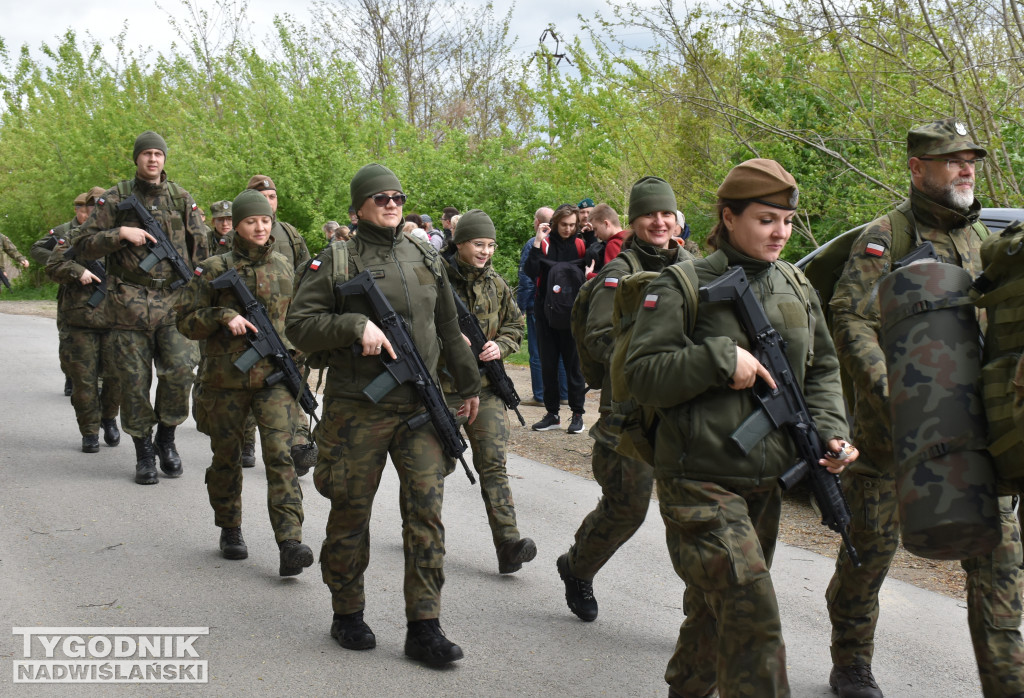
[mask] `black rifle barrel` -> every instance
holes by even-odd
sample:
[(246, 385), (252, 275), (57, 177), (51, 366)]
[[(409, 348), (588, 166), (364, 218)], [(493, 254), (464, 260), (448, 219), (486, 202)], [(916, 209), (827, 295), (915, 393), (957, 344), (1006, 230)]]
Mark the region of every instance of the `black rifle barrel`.
[(193, 276), (193, 270), (185, 261), (171, 242), (159, 223), (141, 203), (135, 195), (133, 193), (117, 204), (117, 209), (123, 211), (133, 209), (144, 229), (155, 238), (156, 242), (147, 241), (146, 245), (150, 251), (149, 255), (140, 262), (139, 268), (148, 273), (159, 261), (167, 260), (172, 266), (179, 278), (170, 285), (171, 291), (190, 282)]

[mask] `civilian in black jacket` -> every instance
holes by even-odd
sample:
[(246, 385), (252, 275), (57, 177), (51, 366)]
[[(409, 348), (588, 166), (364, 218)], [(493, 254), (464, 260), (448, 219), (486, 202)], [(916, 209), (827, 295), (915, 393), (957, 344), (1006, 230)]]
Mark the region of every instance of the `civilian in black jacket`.
[(583, 430), (583, 421), (585, 386), (574, 339), (570, 330), (561, 330), (551, 327), (543, 310), (548, 288), (548, 274), (552, 265), (558, 262), (573, 261), (584, 257), (586, 248), (579, 236), (579, 218), (577, 206), (565, 204), (557, 208), (549, 224), (540, 224), (524, 268), (525, 274), (538, 279), (535, 302), (535, 318), (543, 378), (546, 415), (531, 428), (538, 431), (554, 429), (560, 427), (559, 406), (558, 363), (561, 357), (568, 383), (568, 399), (572, 417), (567, 432), (578, 433)]

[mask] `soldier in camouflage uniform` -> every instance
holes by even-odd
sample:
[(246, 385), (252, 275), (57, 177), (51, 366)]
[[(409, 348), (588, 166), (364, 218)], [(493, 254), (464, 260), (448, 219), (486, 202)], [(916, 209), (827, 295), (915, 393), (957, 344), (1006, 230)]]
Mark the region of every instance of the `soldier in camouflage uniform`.
[[(481, 210), (473, 209), (462, 217), (453, 240), (456, 252), (446, 265), (449, 280), (470, 311), (475, 315), (487, 342), (478, 358), (480, 362), (499, 360), (518, 351), (522, 341), (525, 322), (505, 281), (493, 268), (491, 260), (496, 247), (496, 234), (492, 220)], [(477, 420), (464, 426), (473, 452), (473, 466), (480, 476), (480, 486), (498, 560), (499, 574), (511, 574), (536, 557), (536, 545), (532, 539), (521, 537), (517, 525), (513, 499), (506, 469), (506, 451), (510, 428), (507, 408), (501, 398), (488, 388), (489, 384), (481, 370), (482, 389)], [(451, 407), (457, 407), (462, 400), (455, 391), (454, 381), (447, 371), (441, 371), (441, 384)]]
[[(162, 260), (146, 272), (139, 265), (148, 255), (147, 242), (156, 242), (142, 227), (134, 210), (118, 211), (118, 203), (134, 194), (161, 226), (186, 265), (207, 257), (205, 232), (191, 195), (166, 178), (163, 168), (166, 156), (166, 143), (160, 135), (148, 130), (136, 139), (133, 155), (137, 170), (134, 180), (123, 181), (103, 194), (73, 244), (77, 255), (84, 260), (106, 258), (108, 295), (105, 302), (111, 324), (111, 342), (122, 385), (122, 429), (133, 437), (137, 457), (135, 481), (140, 484), (158, 483), (155, 459), (159, 456), (160, 468), (166, 477), (180, 477), (183, 468), (174, 443), (175, 427), (187, 418), (189, 394), (194, 379), (193, 370), (198, 360), (198, 348), (181, 335), (174, 325), (173, 308), (181, 291), (169, 287), (179, 279), (168, 260)], [(158, 384), (155, 405), (149, 399), (155, 363)], [(157, 427), (155, 446), (151, 435), (154, 423)]]
[[(769, 570), (778, 536), (782, 493), (776, 479), (798, 460), (793, 439), (782, 429), (768, 433), (746, 456), (729, 438), (759, 404), (750, 389), (759, 378), (776, 387), (766, 368), (748, 350), (750, 343), (732, 303), (699, 303), (682, 289), (678, 276), (668, 269), (648, 285), (627, 352), (624, 373), (634, 400), (659, 410), (653, 467), (670, 556), (677, 574), (686, 582), (683, 604), (686, 617), (665, 676), (670, 686), (669, 696), (700, 697), (713, 695), (767, 698), (790, 695), (778, 606)], [(719, 221), (707, 241), (716, 252), (706, 259), (682, 262), (695, 270), (701, 287), (719, 278), (730, 266), (741, 265), (774, 328), (786, 339), (786, 352), (822, 438), (832, 452), (841, 452), (847, 426), (843, 409), (838, 361), (815, 293), (798, 269), (778, 258), (790, 236), (797, 199), (796, 180), (775, 161), (755, 158), (733, 168), (718, 190)], [(847, 461), (829, 457), (818, 462), (833, 472), (841, 471)]]
[[(73, 202), (75, 215), (72, 219), (51, 229), (41, 238), (34, 243), (30, 249), (30, 255), (35, 262), (44, 268), (47, 264), (51, 253), (57, 244), (57, 240), (68, 235), (71, 230), (82, 225), (91, 213), (95, 205), (95, 200), (103, 194), (104, 190), (100, 187), (95, 187), (91, 190), (78, 195)], [(64, 287), (58, 288), (58, 309), (56, 321), (59, 339), (63, 340), (65, 333), (65, 323), (60, 310), (61, 295)], [(72, 379), (65, 371), (65, 396), (72, 396)]]
[[(293, 225), (281, 221), (277, 219), (278, 199), (276, 185), (270, 177), (258, 174), (251, 176), (246, 188), (258, 191), (268, 200), (274, 213), (274, 222), (272, 233), (276, 240), (275, 251), (281, 254), (292, 264), (296, 272), (311, 259), (305, 240)], [(316, 464), (317, 458), (316, 445), (310, 439), (308, 422), (304, 414), (300, 412), (296, 416), (295, 430), (293, 435), (292, 454), (296, 470), (300, 476), (304, 475)], [(304, 377), (308, 376), (308, 370), (303, 370)]]
[(590, 431), (594, 441), (592, 467), (595, 478), (602, 488), (602, 496), (594, 510), (586, 516), (575, 535), (575, 544), (557, 560), (557, 568), (565, 586), (566, 601), (571, 611), (584, 621), (592, 621), (598, 616), (598, 605), (593, 593), (593, 578), (615, 553), (642, 525), (649, 507), (653, 483), (653, 467), (649, 464), (620, 455), (614, 450), (621, 437), (621, 420), (613, 419), (610, 362), (614, 344), (612, 311), (615, 294), (620, 278), (639, 271), (660, 271), (670, 264), (694, 258), (673, 238), (676, 203), (674, 192), (668, 182), (656, 177), (644, 177), (633, 185), (630, 196), (629, 221), (634, 234), (628, 237), (622, 252), (602, 267), (592, 285), (585, 335), (577, 338), (577, 343), (591, 348), (590, 352), (605, 363), (605, 376), (601, 387), (600, 418)]
[[(340, 296), (334, 285), (368, 269), (396, 312), (406, 320), (411, 336), (426, 366), (435, 374), (441, 353), (464, 403), (459, 412), (474, 421), (479, 403), (480, 377), (475, 359), (460, 333), (452, 290), (436, 252), (429, 245), (419, 244), (401, 233), (404, 198), (398, 178), (384, 166), (370, 163), (359, 170), (350, 184), (352, 204), (359, 212), (359, 234), (353, 240), (328, 246), (308, 267), (297, 288), (287, 321), (288, 338), (302, 351), (328, 353), (323, 417), (315, 431), (320, 453), (313, 480), (319, 492), (332, 501), (326, 536), (320, 555), (323, 577), (332, 592), (334, 615), (330, 634), (345, 648), (357, 650), (375, 647), (375, 636), (362, 618), (365, 601), (363, 575), (369, 561), (369, 523), (372, 504), (389, 454), (399, 475), (405, 558), (405, 608), (408, 625), (405, 653), (412, 658), (436, 666), (460, 659), (463, 651), (444, 636), (439, 624), (441, 588), (443, 584), (444, 532), (441, 514), (445, 477), (455, 466), (443, 452), (435, 431), (428, 426), (411, 430), (406, 421), (424, 411), (413, 385), (401, 384), (373, 405), (361, 391), (382, 372), (381, 352), (396, 356), (385, 334), (373, 323), (371, 306), (363, 296)], [(334, 267), (341, 259), (349, 260), (343, 269)]]
[(254, 414), (261, 435), (267, 479), (267, 503), (280, 554), (280, 576), (297, 575), (313, 563), (313, 551), (301, 542), (303, 517), (302, 494), (290, 454), (291, 432), (298, 404), (284, 384), (266, 385), (266, 378), (279, 370), (270, 357), (261, 358), (244, 374), (233, 363), (249, 347), (245, 332), (257, 330), (244, 315), (244, 308), (232, 288), (214, 289), (210, 283), (227, 270), (235, 269), (255, 297), (262, 304), (279, 335), (283, 335), (285, 318), (292, 295), (294, 272), (289, 262), (275, 251), (271, 231), (272, 212), (265, 198), (247, 189), (233, 201), (233, 220), (236, 232), (229, 252), (206, 259), (196, 269), (199, 275), (176, 310), (178, 331), (192, 339), (207, 341), (199, 382), (204, 386), (200, 396), (205, 417), (204, 431), (210, 435), (213, 460), (206, 472), (206, 484), (217, 527), (221, 527), (220, 548), (226, 559), (245, 559), (249, 553), (241, 533), (242, 489), (241, 453), (247, 419)]
[[(116, 421), (121, 399), (120, 379), (113, 367), (106, 299), (102, 296), (94, 296), (100, 279), (81, 264), (64, 256), (80, 228), (57, 231), (65, 226), (59, 226), (47, 236), (53, 240), (54, 248), (47, 259), (46, 274), (59, 284), (57, 316), (61, 324), (59, 353), (62, 369), (72, 382), (73, 389), (71, 398), (82, 438), (82, 452), (95, 453), (99, 451), (98, 431), (102, 428), (105, 444), (116, 447), (121, 440)], [(94, 190), (81, 196), (86, 198), (81, 208), (92, 208), (97, 194)], [(84, 210), (75, 212), (83, 221), (86, 217)]]
[(10, 239), (5, 235), (0, 232), (0, 271), (4, 271), (6, 267), (6, 260), (5, 255), (24, 268), (28, 268), (29, 262), (27, 258), (23, 255), (20, 252)]
[[(830, 304), (835, 343), (843, 368), (853, 379), (854, 438), (864, 446), (864, 457), (845, 475), (843, 485), (853, 513), (850, 536), (863, 564), (856, 569), (840, 545), (835, 572), (826, 593), (832, 626), (832, 672), (829, 683), (844, 697), (882, 697), (870, 669), (874, 632), (879, 610), (878, 594), (900, 540), (886, 363), (879, 342), (879, 310), (876, 285), (891, 267), (890, 248), (895, 244), (889, 214), (869, 223), (857, 239)], [(891, 214), (904, 217), (915, 242), (902, 246), (909, 251), (916, 241), (931, 241), (941, 261), (966, 268), (974, 277), (981, 271), (979, 250), (982, 240), (973, 225), (981, 208), (973, 193), (977, 163), (987, 150), (973, 143), (964, 124), (950, 117), (909, 131), (907, 141), (911, 185), (909, 198)], [(1001, 542), (991, 554), (962, 561), (967, 574), (968, 618), (984, 694), (991, 698), (1024, 694), (1024, 656), (1019, 629), (1021, 617), (1021, 539), (1009, 498), (1001, 499)]]
[(213, 224), (213, 228), (208, 237), (208, 248), (211, 254), (219, 254), (229, 251), (231, 247), (233, 223), (232, 212), (232, 201), (223, 200), (211, 203), (211, 213)]

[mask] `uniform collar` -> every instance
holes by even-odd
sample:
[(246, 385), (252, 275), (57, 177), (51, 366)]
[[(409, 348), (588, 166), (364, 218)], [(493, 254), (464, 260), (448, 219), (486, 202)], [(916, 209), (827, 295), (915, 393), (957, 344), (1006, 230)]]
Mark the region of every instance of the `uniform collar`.
[(767, 271), (773, 267), (775, 263), (749, 257), (735, 248), (726, 240), (719, 238), (718, 243), (718, 248), (725, 253), (729, 266), (739, 266), (743, 268), (748, 278), (752, 278)]
[(142, 179), (136, 175), (135, 180), (135, 189), (139, 190), (143, 195), (148, 196), (159, 194), (165, 189), (167, 178), (165, 171), (161, 171), (159, 183), (153, 184)]
[(911, 184), (910, 202), (913, 214), (918, 223), (923, 227), (947, 231), (953, 230), (970, 226), (978, 220), (981, 208), (980, 202), (975, 198), (966, 210), (958, 210), (949, 208), (931, 199)]
[(359, 223), (359, 234), (354, 239), (358, 242), (374, 245), (393, 247), (400, 238), (402, 234), (400, 228), (382, 227), (361, 219)]
[(254, 265), (262, 265), (267, 263), (274, 248), (275, 239), (272, 235), (264, 245), (257, 246), (245, 239), (236, 232), (233, 238), (232, 245), (232, 249), (235, 254), (249, 261)]
[(682, 247), (674, 238), (670, 239), (668, 248), (656, 247), (639, 239), (638, 235), (634, 234), (623, 245), (624, 250), (631, 249), (639, 256), (645, 269), (657, 266), (664, 266), (679, 261)]

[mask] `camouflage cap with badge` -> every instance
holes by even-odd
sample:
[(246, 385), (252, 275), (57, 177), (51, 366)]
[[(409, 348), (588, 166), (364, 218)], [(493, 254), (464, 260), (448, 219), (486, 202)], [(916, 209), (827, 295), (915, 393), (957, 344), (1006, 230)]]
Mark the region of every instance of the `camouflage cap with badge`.
[(210, 207), (211, 213), (211, 218), (215, 220), (219, 218), (232, 218), (232, 201), (222, 200), (212, 203)]
[(907, 158), (954, 153), (965, 150), (972, 150), (976, 152), (976, 157), (982, 158), (987, 155), (987, 150), (973, 142), (965, 124), (955, 118), (951, 117), (929, 123), (910, 130), (907, 135)]

